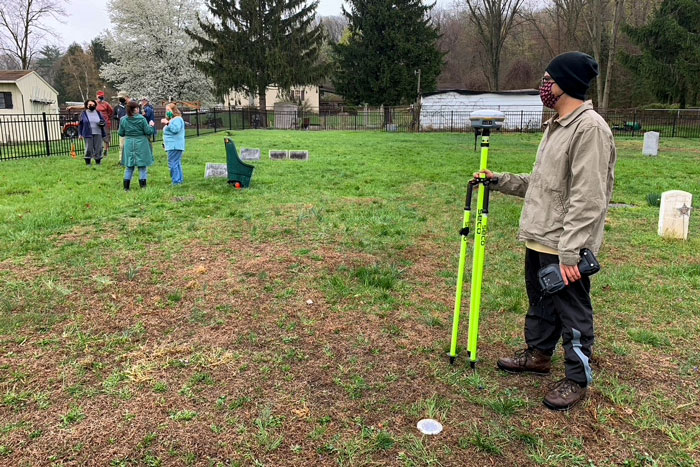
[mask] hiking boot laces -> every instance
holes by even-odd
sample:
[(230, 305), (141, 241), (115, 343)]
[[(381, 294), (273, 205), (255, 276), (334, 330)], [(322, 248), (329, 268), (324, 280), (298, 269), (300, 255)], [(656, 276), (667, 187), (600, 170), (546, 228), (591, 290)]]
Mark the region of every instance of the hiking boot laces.
[(557, 382), (553, 385), (552, 389), (557, 391), (560, 396), (565, 399), (572, 393), (574, 393), (580, 390), (580, 384), (566, 378)]
[(528, 348), (523, 350), (515, 351), (514, 358), (520, 366), (526, 366), (528, 359), (534, 360), (535, 354), (535, 349)]

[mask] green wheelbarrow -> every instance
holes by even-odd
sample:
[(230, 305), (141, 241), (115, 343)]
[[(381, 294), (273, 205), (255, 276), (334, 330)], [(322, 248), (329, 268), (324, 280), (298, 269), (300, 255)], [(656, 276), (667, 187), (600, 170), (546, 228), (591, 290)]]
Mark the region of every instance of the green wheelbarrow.
[(235, 144), (231, 138), (225, 137), (225, 144), (227, 156), (227, 161), (228, 183), (238, 188), (249, 188), (255, 167), (240, 160)]

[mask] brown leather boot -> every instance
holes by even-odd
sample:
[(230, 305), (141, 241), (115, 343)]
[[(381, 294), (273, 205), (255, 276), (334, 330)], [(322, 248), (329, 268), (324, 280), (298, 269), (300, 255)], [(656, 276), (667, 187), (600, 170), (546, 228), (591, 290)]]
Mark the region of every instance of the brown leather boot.
[(544, 405), (553, 410), (560, 411), (567, 411), (579, 402), (584, 399), (587, 393), (587, 388), (579, 386), (575, 381), (565, 378), (556, 383), (552, 389), (548, 392), (543, 401)]
[(551, 365), (551, 356), (544, 353), (536, 349), (529, 348), (516, 352), (512, 358), (500, 358), (497, 363), (498, 368), (509, 373), (530, 373), (540, 375), (545, 375), (550, 373)]

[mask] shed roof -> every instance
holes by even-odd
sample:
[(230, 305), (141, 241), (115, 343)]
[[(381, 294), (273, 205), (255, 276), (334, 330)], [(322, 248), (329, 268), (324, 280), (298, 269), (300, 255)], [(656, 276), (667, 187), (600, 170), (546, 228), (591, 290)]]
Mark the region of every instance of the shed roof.
[(539, 90), (535, 89), (508, 90), (496, 91), (480, 91), (460, 89), (446, 89), (437, 91), (424, 93), (423, 97), (449, 93), (457, 93), (463, 95), (476, 95), (489, 94), (512, 95), (539, 95)]
[(49, 87), (52, 91), (58, 95), (58, 93), (54, 87), (43, 78), (40, 74), (33, 70), (8, 70), (6, 71), (0, 71), (0, 83), (15, 83), (30, 74), (36, 74), (37, 77)]
[(6, 71), (0, 71), (0, 82), (12, 82), (16, 81), (25, 76), (33, 72), (31, 70), (10, 70)]

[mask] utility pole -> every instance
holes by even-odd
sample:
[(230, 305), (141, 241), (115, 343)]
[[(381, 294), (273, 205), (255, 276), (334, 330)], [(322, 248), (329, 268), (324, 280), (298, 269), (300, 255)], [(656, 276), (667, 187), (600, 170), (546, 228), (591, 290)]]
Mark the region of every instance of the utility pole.
[(421, 73), (421, 69), (420, 69), (413, 71), (415, 72), (413, 73), (417, 75), (417, 101), (421, 100), (420, 99), (420, 91)]
[(420, 131), (420, 110), (421, 104), (420, 100), (421, 90), (420, 86), (421, 76), (421, 69), (418, 69), (413, 72), (417, 75), (417, 94), (416, 103), (414, 107), (414, 119), (413, 117), (415, 131)]

